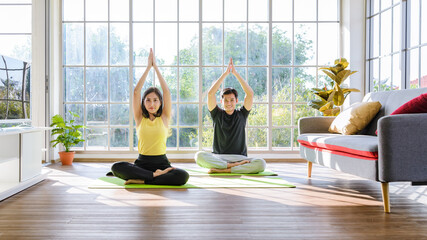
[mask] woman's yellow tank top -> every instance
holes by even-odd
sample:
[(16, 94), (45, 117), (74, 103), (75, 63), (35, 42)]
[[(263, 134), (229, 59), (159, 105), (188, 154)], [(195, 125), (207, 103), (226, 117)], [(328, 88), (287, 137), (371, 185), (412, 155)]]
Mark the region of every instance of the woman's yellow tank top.
[(152, 121), (148, 118), (143, 117), (141, 123), (137, 128), (138, 144), (138, 150), (139, 154), (153, 156), (166, 154), (166, 142), (168, 134), (168, 128), (165, 126), (161, 117), (157, 117)]

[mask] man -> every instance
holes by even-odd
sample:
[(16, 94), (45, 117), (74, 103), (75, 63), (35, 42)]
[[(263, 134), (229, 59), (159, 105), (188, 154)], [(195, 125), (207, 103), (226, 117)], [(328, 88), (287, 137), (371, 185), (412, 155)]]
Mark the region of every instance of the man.
[[(256, 173), (264, 171), (266, 164), (264, 159), (258, 158), (247, 158), (247, 149), (245, 139), (245, 128), (248, 116), (253, 104), (253, 90), (243, 78), (239, 74), (235, 69), (232, 59), (230, 57), (230, 61), (226, 71), (220, 77), (211, 87), (208, 93), (208, 106), (213, 122), (214, 130), (213, 149), (213, 153), (209, 153), (203, 151), (196, 153), (195, 159), (197, 164), (202, 167), (210, 169), (208, 173)], [(219, 108), (216, 101), (216, 93), (224, 80), (231, 72), (237, 78), (245, 93), (244, 103), (241, 108), (236, 109), (236, 105), (238, 101), (238, 94), (236, 90), (232, 88), (226, 88), (221, 91), (221, 102), (223, 109)]]

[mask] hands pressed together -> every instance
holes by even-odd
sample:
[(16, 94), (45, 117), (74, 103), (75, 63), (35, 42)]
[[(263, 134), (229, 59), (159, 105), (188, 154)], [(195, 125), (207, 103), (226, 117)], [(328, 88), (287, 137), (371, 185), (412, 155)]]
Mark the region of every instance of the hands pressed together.
[(235, 70), (235, 68), (232, 58), (230, 58), (228, 66), (226, 70), (227, 76), (230, 72), (231, 73), (234, 75), (238, 72)]
[(148, 67), (155, 67), (156, 69), (157, 65), (155, 59), (155, 58), (152, 48), (150, 48), (150, 52), (148, 57), (148, 61), (147, 63)]

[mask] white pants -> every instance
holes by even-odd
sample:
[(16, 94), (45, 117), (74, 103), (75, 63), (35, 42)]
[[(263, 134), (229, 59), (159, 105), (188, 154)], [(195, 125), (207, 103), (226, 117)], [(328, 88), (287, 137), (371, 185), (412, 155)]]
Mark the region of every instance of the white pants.
[(250, 158), (246, 156), (242, 155), (226, 154), (216, 154), (202, 151), (198, 151), (195, 156), (195, 160), (198, 165), (204, 168), (208, 168), (225, 169), (227, 168), (227, 164), (233, 162), (237, 162), (249, 159), (250, 163), (248, 163), (232, 167), (231, 168), (231, 173), (256, 173), (261, 172), (265, 170), (266, 164), (265, 160), (261, 158)]

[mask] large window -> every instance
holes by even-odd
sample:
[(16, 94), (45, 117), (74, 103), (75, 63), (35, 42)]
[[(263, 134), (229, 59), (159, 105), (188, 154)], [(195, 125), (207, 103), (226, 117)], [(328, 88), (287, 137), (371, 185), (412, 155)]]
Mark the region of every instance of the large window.
[[(339, 42), (339, 0), (211, 0), (207, 1), (197, 0), (63, 0), (63, 70), (64, 110), (76, 112), (82, 117), (78, 120), (89, 127), (85, 131), (86, 142), (79, 147), (84, 150), (135, 150), (137, 142), (129, 94), (142, 74), (146, 66), (149, 49), (153, 48), (158, 63), (172, 93), (173, 113), (170, 135), (167, 142), (168, 150), (211, 150), (213, 135), (212, 123), (206, 105), (208, 89), (226, 68), (229, 57), (233, 58), (237, 70), (249, 83), (255, 92), (254, 105), (248, 120), (247, 143), (250, 151), (288, 151), (297, 150), (297, 122), (300, 117), (316, 115), (306, 104), (312, 97), (308, 88), (323, 86), (326, 80), (317, 70), (320, 66), (331, 64), (338, 56)], [(241, 104), (245, 95), (237, 80), (231, 74), (224, 82), (223, 87), (233, 87), (237, 89)], [(155, 73), (151, 72), (144, 87), (159, 86)]]
[(395, 0), (368, 0), (367, 5), (367, 76), (369, 91), (383, 91), (412, 88), (427, 87), (427, 71), (425, 67), (427, 63), (427, 2), (420, 0), (409, 0), (405, 1)]

